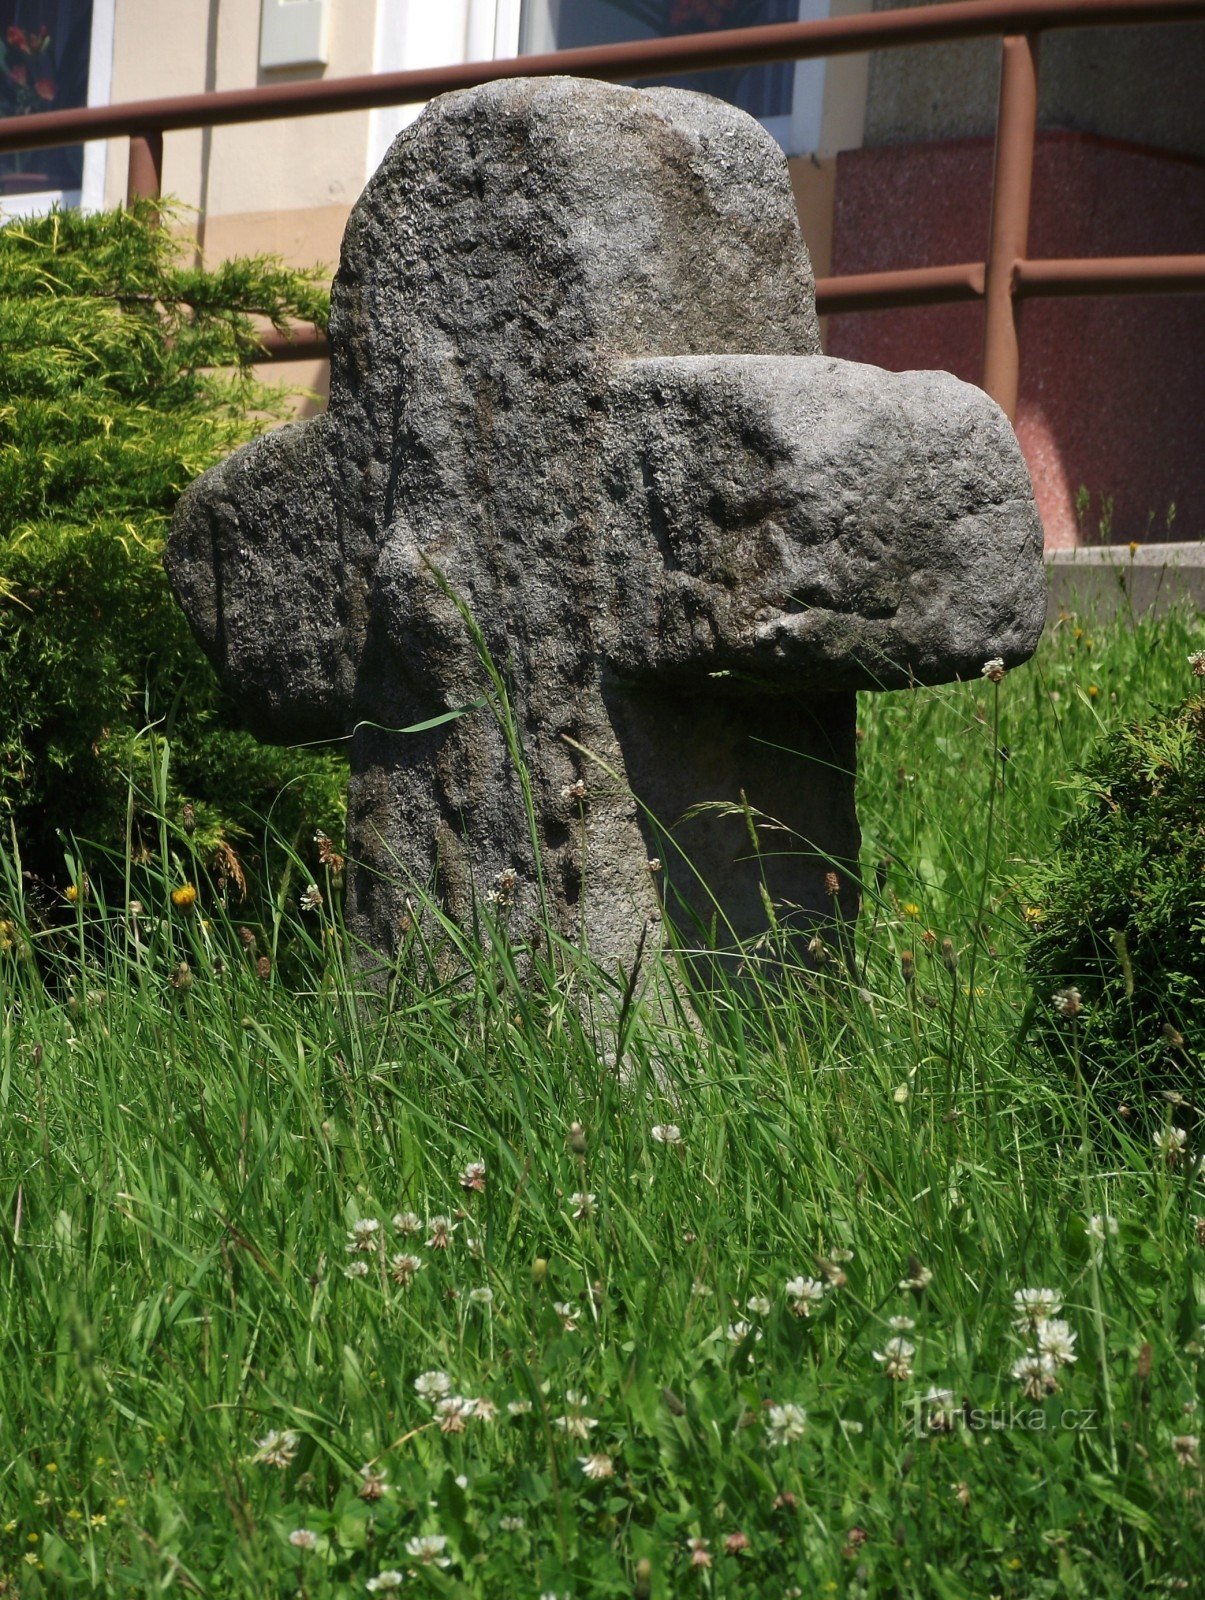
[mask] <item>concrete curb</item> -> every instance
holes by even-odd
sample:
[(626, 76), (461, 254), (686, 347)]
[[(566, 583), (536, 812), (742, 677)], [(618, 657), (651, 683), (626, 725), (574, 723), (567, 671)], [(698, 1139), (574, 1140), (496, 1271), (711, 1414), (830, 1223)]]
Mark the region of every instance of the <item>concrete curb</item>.
[(1050, 550), (1046, 552), (1051, 618), (1061, 609), (1094, 614), (1103, 618), (1131, 612), (1161, 614), (1173, 607), (1186, 604), (1205, 612), (1205, 542), (1187, 542), (1087, 547)]

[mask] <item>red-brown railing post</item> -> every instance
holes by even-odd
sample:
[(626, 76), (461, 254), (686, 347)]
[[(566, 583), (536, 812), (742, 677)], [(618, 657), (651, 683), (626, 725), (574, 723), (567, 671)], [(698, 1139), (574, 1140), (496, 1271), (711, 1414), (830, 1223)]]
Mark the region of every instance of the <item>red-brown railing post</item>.
[(1019, 303), (1013, 296), (1013, 264), (1026, 256), (1036, 130), (1038, 82), (1038, 34), (1006, 36), (1003, 46), (988, 255), (986, 263), (983, 387), (1015, 421), (1019, 386)]
[(157, 130), (152, 132), (131, 135), (129, 149), (127, 191), (127, 205), (139, 199), (159, 199), (162, 189), (163, 133)]

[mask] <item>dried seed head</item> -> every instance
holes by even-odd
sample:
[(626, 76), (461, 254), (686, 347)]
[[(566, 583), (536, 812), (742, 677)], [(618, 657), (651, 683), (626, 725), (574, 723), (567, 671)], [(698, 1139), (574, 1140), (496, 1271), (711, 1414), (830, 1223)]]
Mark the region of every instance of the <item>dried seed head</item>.
[(951, 939), (947, 936), (941, 943), (942, 960), (947, 970), (952, 974), (956, 973), (958, 962), (958, 956)]
[(900, 956), (901, 972), (904, 983), (909, 986), (914, 983), (916, 975), (915, 959), (912, 951), (904, 951)]
[(841, 884), (839, 876), (835, 871), (827, 871), (825, 878), (825, 891), (831, 897), (835, 898), (839, 896), (841, 889)]
[(587, 1138), (583, 1125), (576, 1120), (571, 1123), (567, 1137), (567, 1143), (571, 1152), (580, 1156), (585, 1154), (587, 1149)]

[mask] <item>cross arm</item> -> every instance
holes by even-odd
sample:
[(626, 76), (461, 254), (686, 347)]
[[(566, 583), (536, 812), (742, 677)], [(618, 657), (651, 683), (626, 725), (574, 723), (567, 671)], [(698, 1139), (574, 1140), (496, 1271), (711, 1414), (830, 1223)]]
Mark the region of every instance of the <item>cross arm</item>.
[(329, 461), (326, 418), (277, 429), (241, 449), (190, 485), (177, 506), (164, 560), (169, 580), (199, 640), (253, 731), (280, 742), (336, 737), (348, 731), (354, 672), (348, 641), (349, 584)]
[(623, 677), (716, 681), (724, 675), (819, 691), (894, 687), (976, 676), (991, 657), (1015, 666), (1031, 654), (1043, 629), (1046, 601), (1041, 530), (1028, 474), (1012, 429), (1000, 409), (979, 390), (941, 372), (890, 373), (865, 365), (807, 356), (692, 356), (629, 361), (618, 367), (612, 386), (604, 520), (600, 541), (600, 634), (614, 668)]

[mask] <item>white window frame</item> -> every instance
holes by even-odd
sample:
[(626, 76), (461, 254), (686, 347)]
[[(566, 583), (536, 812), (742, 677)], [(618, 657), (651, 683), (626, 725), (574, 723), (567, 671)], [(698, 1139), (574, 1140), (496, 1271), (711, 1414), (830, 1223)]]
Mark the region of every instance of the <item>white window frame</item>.
[[(518, 54), (520, 0), (384, 0), (377, 0), (373, 71), (383, 73), (449, 65), (467, 61), (505, 59)], [(415, 120), (423, 108), (419, 105), (379, 108), (370, 112), (367, 157), (367, 176), (375, 172), (396, 135)]]
[[(54, 206), (77, 207), (86, 213), (104, 209), (108, 146), (106, 139), (94, 139), (84, 143), (81, 189), (40, 191), (27, 194), (0, 197), (0, 221), (44, 215)], [(93, 0), (89, 58), (87, 106), (108, 105), (111, 96), (116, 0)]]
[[(522, 0), (398, 0), (378, 0), (373, 63), (374, 72), (391, 72), (467, 61), (512, 58), (518, 54)], [(795, 63), (791, 114), (763, 119), (763, 124), (789, 155), (820, 151), (827, 61), (819, 58)], [(417, 118), (422, 106), (378, 108), (370, 114), (366, 175), (372, 176), (396, 135)], [(830, 0), (799, 0), (799, 20), (814, 20), (830, 16)]]
[[(796, 62), (791, 89), (791, 112), (781, 115), (759, 119), (788, 155), (817, 152), (821, 146), (826, 59), (817, 58)], [(818, 20), (830, 16), (830, 0), (798, 0), (797, 21)], [(521, 0), (507, 0), (514, 10), (515, 47), (510, 53), (517, 49)]]

